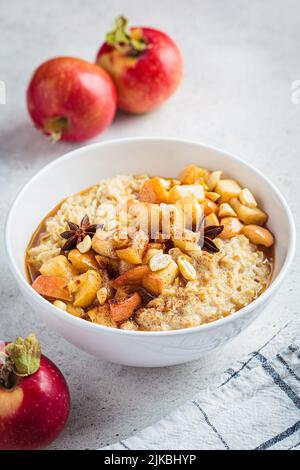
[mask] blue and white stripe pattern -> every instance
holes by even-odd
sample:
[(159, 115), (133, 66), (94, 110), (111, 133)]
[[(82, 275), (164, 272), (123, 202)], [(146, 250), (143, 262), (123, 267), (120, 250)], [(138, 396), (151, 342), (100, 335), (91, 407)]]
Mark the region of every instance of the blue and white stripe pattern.
[[(274, 354), (274, 347), (279, 342), (274, 340), (280, 332), (259, 349), (248, 356), (244, 362), (240, 363), (237, 367), (227, 370), (218, 387), (208, 389), (203, 392), (195, 399), (186, 403), (171, 414), (157, 423), (134, 436), (105, 448), (108, 449), (141, 449), (158, 450), (221, 449), (225, 450), (246, 449), (268, 450), (269, 449), (300, 450), (300, 341), (296, 340), (282, 351)], [(294, 322), (292, 328), (296, 334), (297, 328)]]

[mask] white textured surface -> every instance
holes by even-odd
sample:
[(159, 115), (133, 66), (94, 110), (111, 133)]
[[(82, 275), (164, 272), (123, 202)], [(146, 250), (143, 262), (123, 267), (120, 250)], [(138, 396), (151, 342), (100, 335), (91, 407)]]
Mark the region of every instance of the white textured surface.
[[(240, 362), (221, 377), (217, 386), (207, 388), (163, 419), (133, 436), (105, 448), (112, 450), (134, 449), (143, 450), (159, 449), (166, 450), (194, 449), (201, 450), (249, 450), (254, 449), (287, 450), (299, 447), (300, 428), (298, 418), (300, 388), (299, 375), (300, 369), (299, 340), (289, 345), (290, 329), (300, 325), (299, 320), (292, 322), (256, 353), (245, 357), (241, 366)], [(277, 350), (279, 340), (286, 341), (286, 347), (281, 351)]]
[[(298, 222), (299, 218), (300, 164), (300, 137), (299, 132), (300, 106), (291, 103), (291, 82), (300, 78), (298, 45), (300, 40), (298, 20), (300, 8), (298, 0), (254, 0), (250, 2), (239, 0), (178, 0), (152, 0), (152, 6), (146, 8), (146, 2), (134, 0), (101, 0), (63, 2), (56, 0), (40, 2), (34, 0), (5, 2), (0, 0), (2, 7), (0, 53), (0, 79), (7, 83), (7, 105), (0, 105), (0, 226), (2, 231), (8, 210), (17, 192), (34, 173), (47, 163), (76, 146), (69, 144), (52, 145), (34, 130), (27, 116), (24, 97), (27, 83), (34, 68), (45, 59), (59, 55), (73, 55), (92, 60), (105, 31), (111, 24), (113, 17), (121, 12), (130, 17), (135, 24), (145, 24), (164, 29), (177, 40), (185, 57), (185, 78), (178, 92), (163, 108), (149, 115), (134, 117), (119, 115), (109, 130), (98, 140), (129, 136), (173, 136), (201, 141), (221, 147), (242, 157), (264, 171), (285, 195)], [(297, 315), (299, 298), (299, 255), (275, 300), (257, 322), (229, 345), (202, 360), (186, 365), (163, 369), (132, 369), (97, 361), (74, 348), (40, 324), (23, 300), (7, 267), (1, 238), (0, 303), (0, 330), (3, 340), (34, 330), (39, 334), (45, 353), (61, 367), (69, 383), (73, 401), (71, 416), (66, 430), (51, 448), (94, 448), (109, 444), (151, 424), (196, 394), (200, 390), (217, 381), (221, 372), (238, 359), (267, 341), (278, 329)]]

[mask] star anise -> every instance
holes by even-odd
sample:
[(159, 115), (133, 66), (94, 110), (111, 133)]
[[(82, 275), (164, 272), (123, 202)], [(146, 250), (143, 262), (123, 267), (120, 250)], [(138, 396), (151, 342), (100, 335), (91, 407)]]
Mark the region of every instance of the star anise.
[(214, 239), (223, 231), (224, 227), (223, 225), (218, 226), (214, 225), (210, 226), (208, 226), (204, 228), (203, 242), (203, 248), (207, 250), (208, 252), (215, 253), (219, 252), (219, 249), (212, 240)]
[(97, 224), (91, 225), (88, 215), (85, 215), (81, 221), (80, 225), (74, 223), (70, 221), (67, 221), (70, 230), (65, 231), (59, 235), (67, 240), (61, 250), (70, 250), (76, 247), (78, 243), (79, 243), (84, 239), (87, 234), (92, 238), (96, 231), (98, 226)]

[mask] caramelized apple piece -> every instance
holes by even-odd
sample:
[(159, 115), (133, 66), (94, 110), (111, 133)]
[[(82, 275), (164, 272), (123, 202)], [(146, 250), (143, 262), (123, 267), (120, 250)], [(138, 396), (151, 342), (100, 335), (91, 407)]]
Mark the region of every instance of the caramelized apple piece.
[(219, 225), (219, 221), (218, 218), (215, 213), (212, 213), (205, 217), (205, 225), (208, 226), (212, 226)]
[(72, 303), (68, 303), (66, 309), (68, 313), (74, 316), (81, 318), (83, 317), (85, 313), (83, 308), (79, 307), (75, 307)]
[(112, 258), (116, 258), (116, 256), (114, 242), (112, 234), (101, 229), (98, 229), (93, 237), (92, 242), (92, 247), (94, 251), (100, 255), (105, 256)]
[[(161, 226), (161, 209), (160, 205), (150, 203), (138, 202), (131, 205), (128, 211), (129, 215), (133, 218), (130, 222), (130, 226), (135, 232), (139, 228), (143, 230), (146, 233), (150, 234), (159, 231)], [(131, 233), (131, 229), (129, 232)]]
[(218, 212), (218, 216), (219, 218), (230, 217), (237, 217), (237, 215), (236, 213), (230, 205), (229, 203), (222, 203), (219, 207)]
[(261, 226), (265, 224), (268, 220), (268, 216), (265, 212), (260, 209), (256, 207), (249, 207), (245, 206), (236, 198), (232, 198), (229, 203), (236, 213), (238, 217), (244, 224), (248, 225), (252, 224)]
[(216, 186), (218, 182), (221, 178), (223, 172), (221, 171), (214, 171), (210, 173), (206, 179), (206, 183), (207, 185), (208, 191), (214, 191)]
[(180, 182), (183, 184), (191, 185), (200, 180), (202, 180), (207, 177), (209, 173), (206, 169), (195, 166), (197, 165), (191, 164), (184, 168), (182, 172), (180, 173), (179, 178)]
[(180, 199), (175, 203), (176, 207), (180, 208), (184, 215), (184, 222), (185, 226), (191, 229), (193, 227), (199, 227), (203, 217), (203, 212), (202, 207), (194, 196), (191, 196)]
[(61, 277), (55, 276), (39, 275), (32, 284), (32, 288), (41, 295), (46, 297), (58, 299), (62, 300), (71, 301), (72, 297), (68, 289), (68, 280)]
[[(124, 225), (124, 229), (122, 231), (120, 230), (116, 230), (112, 237), (113, 239), (113, 246), (115, 250), (124, 248), (128, 246), (130, 242), (130, 238), (129, 238), (125, 227)], [(126, 222), (127, 224), (127, 220), (126, 218)]]
[(163, 202), (166, 203), (168, 202), (168, 191), (163, 183), (161, 178), (156, 177), (146, 180), (141, 189), (139, 195), (139, 200), (145, 202), (158, 204)]
[(246, 226), (242, 229), (242, 233), (249, 239), (251, 243), (258, 245), (262, 245), (266, 247), (271, 247), (274, 243), (274, 238), (271, 232), (268, 230), (260, 226), (254, 225), (250, 225)]
[(257, 203), (253, 195), (250, 191), (249, 189), (245, 188), (239, 193), (239, 198), (241, 203), (246, 206), (249, 207), (254, 208), (252, 207), (257, 207)]
[(89, 252), (84, 254), (82, 253), (77, 249), (74, 249), (70, 251), (68, 255), (68, 259), (71, 263), (74, 268), (79, 272), (77, 273), (83, 273), (90, 269), (93, 269), (98, 270), (99, 266), (93, 253)]
[(176, 262), (171, 260), (167, 267), (159, 271), (153, 272), (151, 271), (144, 276), (143, 281), (143, 287), (151, 293), (157, 296), (161, 294), (164, 289), (174, 281), (178, 274), (179, 270)]
[(189, 230), (185, 230), (181, 238), (172, 238), (173, 243), (176, 248), (178, 248), (185, 253), (189, 253), (190, 252), (199, 250), (198, 243), (200, 237), (200, 233), (198, 232), (193, 232)]
[(205, 195), (207, 199), (208, 199), (214, 202), (218, 201), (218, 200), (220, 197), (219, 193), (206, 191)]
[(196, 165), (192, 164), (190, 165), (189, 165), (183, 169), (179, 176), (179, 179), (182, 184), (194, 184), (194, 183), (198, 177), (198, 168)]
[[(165, 239), (169, 239), (174, 233), (182, 233), (185, 227), (185, 221), (184, 214), (181, 209), (181, 208), (175, 205), (171, 204), (161, 204), (161, 211), (162, 215), (161, 224), (161, 231), (165, 238)], [(155, 238), (155, 234), (153, 231), (151, 236)]]
[(167, 190), (170, 189), (170, 188), (172, 184), (172, 180), (168, 178), (165, 178), (159, 177), (161, 186)]
[(63, 255), (58, 255), (48, 260), (43, 263), (40, 269), (40, 274), (47, 276), (56, 276), (68, 279), (70, 279), (78, 274), (74, 268), (69, 262), (67, 258)]
[(74, 307), (80, 307), (85, 308), (92, 304), (96, 298), (97, 292), (101, 286), (101, 276), (96, 270), (90, 270), (82, 274), (75, 279), (78, 284), (78, 288), (75, 289), (74, 300)]
[(142, 279), (145, 275), (145, 274), (149, 272), (149, 267), (145, 265), (139, 265), (141, 266), (136, 266), (131, 269), (130, 269), (122, 274), (112, 281), (111, 282), (111, 286), (115, 288), (117, 288), (126, 285), (141, 285), (142, 281)]
[(224, 239), (228, 239), (239, 234), (243, 228), (243, 225), (238, 218), (234, 217), (224, 217), (226, 218), (222, 218), (220, 223), (224, 226), (223, 230), (219, 236), (220, 238)]
[(131, 264), (142, 264), (142, 258), (145, 250), (149, 241), (148, 237), (143, 230), (138, 230), (140, 231), (136, 232), (132, 240), (132, 243), (130, 247), (118, 250), (116, 250), (116, 253), (119, 258)]
[(239, 184), (234, 180), (230, 179), (223, 179), (219, 180), (214, 190), (216, 192), (221, 196), (219, 203), (227, 202), (231, 199), (238, 196), (241, 190), (241, 188)]
[(205, 198), (205, 192), (203, 186), (200, 184), (195, 184), (193, 185), (177, 185), (173, 186), (169, 192), (169, 203), (175, 203), (179, 200), (186, 197), (192, 197), (194, 196), (197, 200), (199, 202), (203, 202)]
[(188, 253), (197, 250), (198, 246), (195, 242), (180, 239), (173, 241), (175, 247), (178, 248), (185, 253)]
[(211, 214), (216, 212), (218, 207), (216, 203), (211, 200), (207, 199), (205, 199), (204, 204), (204, 214), (207, 215)]
[(119, 258), (130, 264), (141, 264), (142, 262), (142, 258), (141, 254), (140, 254), (134, 250), (135, 249), (131, 246), (132, 247), (124, 248), (125, 249), (116, 250), (116, 253)]
[(110, 301), (110, 310), (113, 321), (118, 322), (122, 322), (129, 319), (133, 314), (136, 309), (141, 305), (141, 297), (136, 291), (128, 297), (121, 299), (115, 299)]

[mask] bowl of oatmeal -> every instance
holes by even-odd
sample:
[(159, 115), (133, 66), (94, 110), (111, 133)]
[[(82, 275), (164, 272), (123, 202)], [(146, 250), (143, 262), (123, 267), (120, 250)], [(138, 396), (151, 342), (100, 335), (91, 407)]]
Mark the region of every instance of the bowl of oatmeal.
[[(122, 364), (137, 366), (162, 366), (182, 363), (198, 358), (233, 338), (256, 318), (281, 282), (293, 257), (295, 242), (295, 228), (289, 208), (280, 194), (262, 174), (244, 162), (219, 150), (199, 144), (169, 139), (127, 139), (88, 146), (67, 154), (44, 168), (22, 190), (11, 209), (6, 228), (6, 245), (12, 270), (26, 299), (47, 324), (73, 344), (98, 357)], [(20, 234), (20, 222), (24, 229)]]

